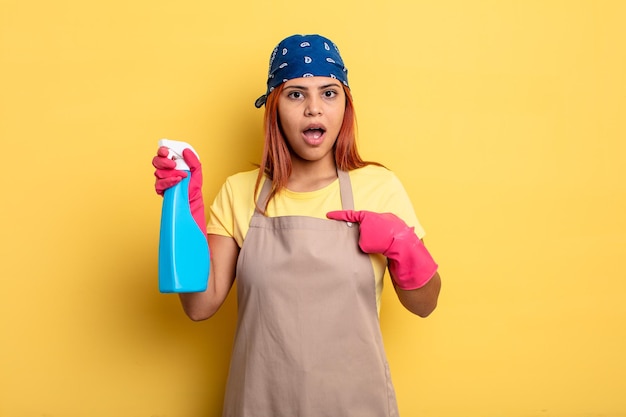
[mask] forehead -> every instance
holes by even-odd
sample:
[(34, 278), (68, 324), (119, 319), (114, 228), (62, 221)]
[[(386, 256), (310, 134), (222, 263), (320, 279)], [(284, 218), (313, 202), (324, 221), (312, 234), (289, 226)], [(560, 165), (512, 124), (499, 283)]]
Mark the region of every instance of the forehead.
[(325, 88), (331, 86), (341, 86), (341, 82), (335, 78), (329, 77), (316, 76), (312, 77), (308, 77), (296, 78), (289, 80), (284, 83), (284, 88), (288, 88), (290, 87), (297, 88), (295, 87), (312, 89), (321, 88)]

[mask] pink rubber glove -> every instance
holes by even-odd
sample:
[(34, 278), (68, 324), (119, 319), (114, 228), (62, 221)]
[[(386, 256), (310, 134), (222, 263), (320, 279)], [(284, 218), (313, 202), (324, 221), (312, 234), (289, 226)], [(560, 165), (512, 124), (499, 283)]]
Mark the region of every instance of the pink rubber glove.
[(415, 233), (413, 227), (408, 227), (405, 222), (393, 214), (389, 213), (378, 213), (367, 211), (361, 211), (343, 210), (326, 213), (329, 219), (360, 223), (360, 231), (359, 246), (366, 253), (381, 253), (389, 259), (389, 271), (397, 287), (404, 290), (412, 290), (424, 286), (436, 273), (438, 266), (422, 242)]
[(169, 151), (167, 147), (162, 146), (158, 148), (157, 155), (152, 159), (152, 164), (156, 169), (154, 174), (156, 178), (155, 185), (155, 191), (162, 196), (165, 190), (172, 187), (180, 182), (182, 179), (187, 177), (187, 173), (185, 171), (175, 170), (176, 162), (173, 160), (168, 158)]
[[(194, 152), (186, 148), (183, 152), (183, 157), (190, 169), (191, 177), (189, 184), (189, 203), (191, 212), (195, 221), (204, 233), (206, 230), (206, 226), (205, 209), (203, 200), (202, 189), (203, 178), (201, 164)], [(187, 177), (187, 172), (175, 169), (176, 163), (172, 159), (167, 158), (169, 151), (167, 147), (160, 147), (157, 152), (157, 156), (154, 157), (152, 163), (156, 169), (154, 174), (156, 178), (155, 187), (157, 194), (162, 195), (169, 188), (179, 183), (182, 179)]]

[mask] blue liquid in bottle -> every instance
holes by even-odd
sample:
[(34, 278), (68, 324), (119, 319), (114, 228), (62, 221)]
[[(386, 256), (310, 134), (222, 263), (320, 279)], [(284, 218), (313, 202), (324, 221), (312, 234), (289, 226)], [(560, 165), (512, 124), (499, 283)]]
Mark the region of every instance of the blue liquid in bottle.
[(189, 206), (188, 189), (191, 173), (186, 171), (188, 175), (181, 182), (165, 191), (163, 200), (160, 231), (158, 268), (159, 282), (159, 292), (167, 293), (201, 292), (207, 290), (210, 262), (209, 250), (205, 232), (199, 228), (192, 215)]

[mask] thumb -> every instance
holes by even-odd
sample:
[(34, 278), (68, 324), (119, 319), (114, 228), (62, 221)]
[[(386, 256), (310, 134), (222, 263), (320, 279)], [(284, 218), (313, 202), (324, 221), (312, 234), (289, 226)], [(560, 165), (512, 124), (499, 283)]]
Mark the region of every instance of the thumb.
[(183, 157), (185, 161), (189, 167), (192, 172), (200, 168), (201, 164), (198, 157), (197, 156), (191, 149), (187, 148), (183, 150)]
[(361, 222), (363, 216), (363, 212), (359, 211), (349, 210), (342, 210), (338, 211), (331, 211), (326, 214), (327, 218), (332, 220), (336, 220), (352, 222)]

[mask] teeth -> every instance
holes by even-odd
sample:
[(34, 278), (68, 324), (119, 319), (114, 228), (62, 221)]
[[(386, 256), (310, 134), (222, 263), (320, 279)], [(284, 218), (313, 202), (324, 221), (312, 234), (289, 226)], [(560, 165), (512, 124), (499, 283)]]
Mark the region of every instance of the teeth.
[(313, 128), (311, 129), (307, 129), (307, 135), (309, 136), (313, 139), (318, 139), (324, 134), (324, 130), (319, 128)]

